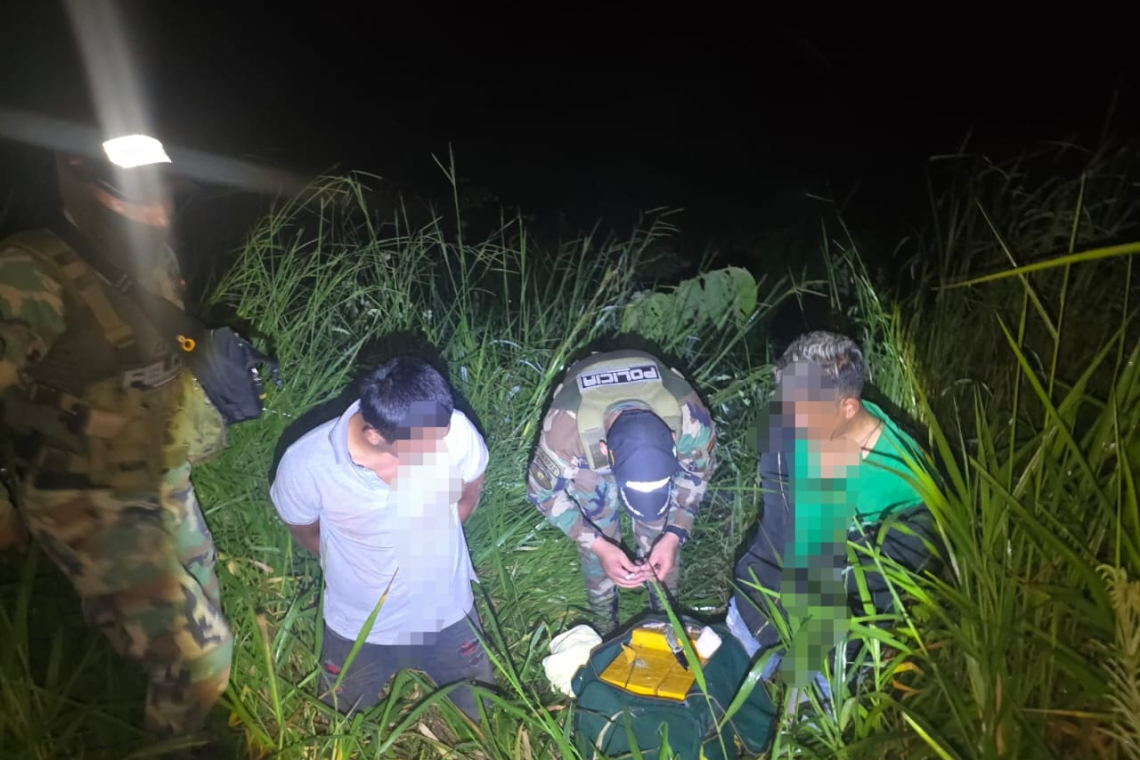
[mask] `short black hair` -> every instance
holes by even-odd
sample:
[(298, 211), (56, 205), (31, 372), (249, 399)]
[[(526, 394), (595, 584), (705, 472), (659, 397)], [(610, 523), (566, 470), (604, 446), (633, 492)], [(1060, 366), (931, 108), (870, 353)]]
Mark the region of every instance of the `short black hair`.
[(454, 400), (449, 382), (428, 362), (413, 356), (399, 356), (388, 361), (365, 376), (360, 386), (360, 411), (365, 422), (378, 431), (383, 438), (389, 441), (410, 439), (412, 429), (431, 427), (448, 427), (454, 407)]

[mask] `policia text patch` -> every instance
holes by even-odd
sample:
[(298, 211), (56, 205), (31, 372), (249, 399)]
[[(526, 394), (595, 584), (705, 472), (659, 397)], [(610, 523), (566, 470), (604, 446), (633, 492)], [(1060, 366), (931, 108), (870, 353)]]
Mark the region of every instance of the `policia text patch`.
[(578, 376), (577, 381), (580, 390), (587, 390), (593, 388), (651, 381), (661, 379), (658, 369), (653, 363), (645, 365), (584, 373)]

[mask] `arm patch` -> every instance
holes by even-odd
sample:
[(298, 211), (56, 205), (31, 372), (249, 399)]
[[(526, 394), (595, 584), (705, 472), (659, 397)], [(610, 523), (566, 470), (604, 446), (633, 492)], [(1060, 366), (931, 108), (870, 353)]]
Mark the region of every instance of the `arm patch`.
[(556, 484), (562, 480), (562, 471), (555, 460), (543, 447), (539, 446), (536, 451), (531, 470), (533, 476), (538, 485), (546, 491), (555, 490)]

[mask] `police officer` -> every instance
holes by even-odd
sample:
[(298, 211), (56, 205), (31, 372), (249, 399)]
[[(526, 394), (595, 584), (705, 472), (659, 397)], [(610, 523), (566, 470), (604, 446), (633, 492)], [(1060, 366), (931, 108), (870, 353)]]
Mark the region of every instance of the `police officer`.
[(105, 634), (119, 654), (139, 662), (150, 676), (145, 716), (148, 729), (162, 736), (193, 734), (227, 686), (234, 640), (220, 605), (215, 549), (190, 481), (191, 468), (223, 448), (225, 423), (179, 360), (180, 349), (157, 321), (97, 274), (90, 251), (133, 275), (138, 284), (182, 307), (179, 267), (167, 243), (173, 199), (156, 166), (118, 169), (104, 161), (81, 156), (58, 156), (57, 167), (63, 213), (56, 226), (20, 233), (0, 242), (0, 437), (14, 442), (16, 462), (5, 462), (11, 488), (0, 487), (0, 545), (18, 543), (24, 527), (77, 589), (88, 623)]
[[(709, 412), (685, 378), (649, 353), (635, 350), (595, 353), (572, 366), (555, 393), (528, 471), (528, 497), (549, 520), (577, 544), (592, 612), (609, 633), (619, 624), (617, 587), (636, 588), (655, 578), (673, 595), (677, 593), (680, 548), (688, 541), (701, 500), (716, 467), (716, 432)], [(632, 560), (620, 544), (619, 508), (631, 515), (639, 556)], [(660, 610), (660, 598), (651, 591), (650, 605)]]

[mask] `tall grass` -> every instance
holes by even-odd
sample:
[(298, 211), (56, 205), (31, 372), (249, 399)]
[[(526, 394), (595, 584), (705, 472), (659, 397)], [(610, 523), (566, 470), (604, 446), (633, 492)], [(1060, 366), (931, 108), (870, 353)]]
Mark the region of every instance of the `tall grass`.
[[(681, 606), (718, 616), (729, 597), (733, 557), (754, 523), (760, 503), (751, 424), (768, 389), (766, 316), (807, 289), (821, 289), (862, 325), (875, 393), (922, 431), (942, 479), (918, 478), (947, 547), (947, 570), (937, 577), (911, 578), (877, 557), (904, 604), (894, 616), (856, 615), (852, 634), (866, 641), (863, 658), (832, 676), (834, 704), (811, 704), (812, 720), (786, 713), (771, 756), (941, 758), (1136, 757), (1140, 700), (1136, 669), (1140, 523), (1133, 474), (1140, 405), (1130, 259), (1101, 245), (1126, 242), (1137, 219), (1131, 154), (1067, 151), (1080, 159), (1074, 169), (1031, 155), (1008, 165), (962, 156), (941, 192), (932, 192), (932, 227), (920, 237), (908, 293), (872, 282), (844, 231), (823, 241), (829, 277), (818, 283), (718, 269), (669, 287), (655, 281), (652, 254), (672, 231), (669, 214), (656, 212), (627, 237), (587, 237), (538, 248), (520, 220), (504, 218), (498, 234), (473, 242), (441, 220), (413, 228), (402, 215), (381, 219), (368, 213), (361, 178), (329, 178), (255, 226), (236, 265), (214, 291), (214, 300), (254, 326), (280, 359), (287, 386), (271, 393), (264, 419), (234, 428), (226, 453), (196, 471), (195, 482), (217, 542), (226, 610), (237, 636), (233, 678), (218, 715), (228, 715), (234, 755), (289, 758), (394, 757), (576, 758), (569, 731), (570, 701), (549, 689), (540, 664), (550, 638), (586, 616), (586, 599), (574, 548), (525, 501), (525, 468), (550, 392), (562, 368), (589, 350), (634, 342), (660, 352), (689, 375), (706, 396), (721, 431), (723, 462), (682, 559)], [(395, 679), (385, 702), (348, 721), (315, 699), (322, 577), (316, 559), (293, 544), (267, 498), (271, 465), (286, 442), (343, 409), (353, 377), (386, 355), (435, 347), (492, 450), (483, 502), (466, 527), (480, 582), (477, 598), (499, 684), (486, 715), (473, 725), (425, 678), (407, 672)], [(134, 728), (142, 680), (128, 675), (70, 611), (73, 600), (34, 550), (8, 577), (0, 610), (0, 634), (13, 643), (0, 658), (0, 733), (6, 757), (121, 756), (147, 745)], [(947, 286), (1089, 248), (1101, 250), (1080, 261), (958, 288)], [(621, 592), (624, 615), (646, 607), (647, 592)], [(846, 682), (858, 672), (863, 687), (851, 695)]]
[[(1121, 339), (1116, 334), (1128, 313), (1132, 282), (1130, 257), (1088, 258), (1079, 265), (1051, 267), (1015, 277), (996, 278), (974, 288), (948, 289), (951, 284), (1043, 262), (1061, 255), (1135, 240), (1140, 231), (1140, 196), (1136, 191), (1136, 154), (1132, 149), (1107, 147), (1092, 151), (1057, 143), (1000, 163), (978, 155), (958, 155), (931, 162), (931, 184), (939, 177), (947, 190), (933, 198), (930, 225), (922, 232), (909, 266), (924, 289), (903, 301), (905, 319), (927, 378), (939, 387), (931, 402), (945, 418), (956, 411), (967, 417), (976, 390), (987, 406), (1015, 412), (1018, 424), (1004, 429), (1030, 435), (1040, 430), (1043, 407), (1021, 402), (1030, 390), (1025, 374), (1014, 369), (1002, 325), (1014, 330), (1036, 377), (1048, 378), (1047, 390), (1064, 392), (1096, 353), (1093, 349)], [(1104, 397), (1112, 384), (1114, 360), (1089, 378), (1090, 390)], [(965, 342), (951, 330), (931, 330), (930, 325), (969, 324), (971, 341)]]
[(834, 277), (850, 285), (880, 386), (896, 404), (926, 426), (947, 485), (927, 490), (949, 548), (947, 575), (921, 583), (899, 579), (920, 602), (913, 608), (923, 624), (902, 616), (895, 645), (906, 663), (896, 708), (927, 755), (945, 758), (1036, 757), (1135, 757), (1136, 673), (1134, 582), (1140, 572), (1140, 526), (1133, 475), (1138, 421), (1136, 302), (1130, 257), (1140, 246), (1122, 239), (1140, 222), (1134, 185), (1135, 153), (1086, 153), (1072, 169), (1057, 161), (1058, 150), (1001, 164), (963, 155), (946, 192), (933, 198), (933, 225), (921, 241), (919, 287), (893, 307), (885, 307), (847, 239)]

